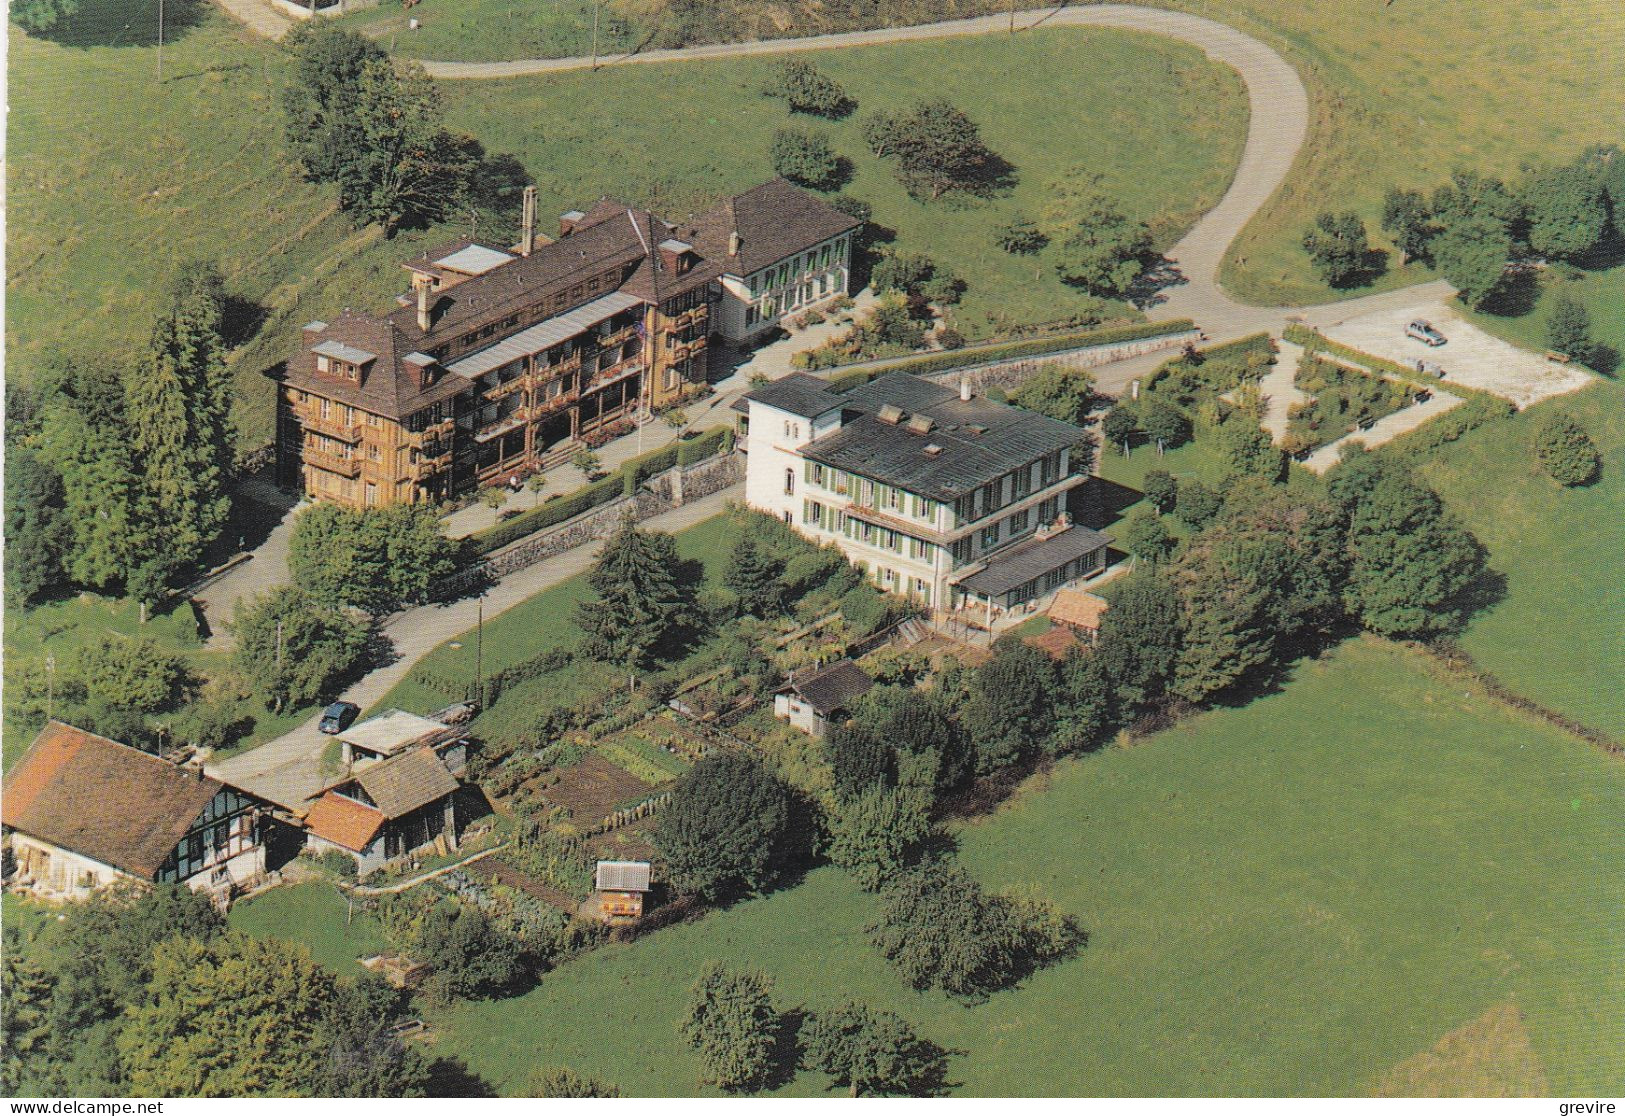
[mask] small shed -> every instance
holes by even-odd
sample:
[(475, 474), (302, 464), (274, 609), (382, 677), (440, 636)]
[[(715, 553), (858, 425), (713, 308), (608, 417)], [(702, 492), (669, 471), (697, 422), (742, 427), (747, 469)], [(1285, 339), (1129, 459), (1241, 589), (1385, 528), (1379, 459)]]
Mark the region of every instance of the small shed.
[(644, 897), (651, 889), (652, 867), (648, 861), (597, 861), (595, 875), (595, 887), (600, 917), (606, 922), (640, 918), (644, 909)]
[(1056, 595), (1048, 611), (1048, 616), (1054, 623), (1066, 626), (1092, 644), (1097, 639), (1102, 619), (1110, 606), (1104, 598), (1077, 588), (1062, 588)]
[(827, 731), (831, 718), (847, 709), (874, 685), (873, 679), (852, 661), (843, 658), (825, 666), (806, 672), (792, 672), (785, 683), (775, 694), (774, 712), (777, 718), (785, 720), (815, 737), (823, 737)]

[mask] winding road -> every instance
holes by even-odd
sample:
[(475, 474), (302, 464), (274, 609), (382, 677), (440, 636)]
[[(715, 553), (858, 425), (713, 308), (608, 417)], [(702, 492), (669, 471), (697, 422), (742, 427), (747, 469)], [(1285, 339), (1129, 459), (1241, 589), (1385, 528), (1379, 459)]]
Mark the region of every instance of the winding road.
[[(1263, 331), (1278, 335), (1291, 319), (1321, 328), (1375, 310), (1448, 297), (1454, 290), (1442, 281), (1314, 307), (1254, 307), (1234, 300), (1219, 287), (1219, 268), (1228, 246), (1283, 183), (1308, 134), (1309, 99), (1301, 80), (1285, 59), (1261, 42), (1213, 19), (1125, 4), (1017, 12), (1017, 30), (1043, 25), (1097, 27), (1163, 35), (1192, 45), (1240, 73), (1248, 92), (1250, 112), (1246, 143), (1233, 180), (1222, 199), (1168, 252), (1173, 278), (1146, 310), (1152, 318), (1191, 317), (1217, 342)], [(662, 50), (600, 60), (599, 67), (731, 58), (1008, 32), (1009, 15), (840, 34)], [(327, 739), (316, 732), (314, 718), (300, 729), (260, 747), (210, 766), (210, 770), (294, 809), (324, 782), (319, 760)], [(393, 663), (368, 675), (342, 696), (365, 707), (377, 701), (433, 647), (473, 626), (476, 604), (471, 600), (414, 609), (398, 616), (389, 631), (397, 656)], [(485, 600), (487, 620), (587, 565), (597, 549), (587, 546), (507, 577)], [(425, 69), (435, 78), (465, 80), (510, 78), (590, 69), (591, 58), (562, 58), (487, 63), (425, 62)], [(1116, 395), (1168, 358), (1157, 352), (1095, 369), (1099, 390)], [(259, 33), (278, 38), (291, 24), (262, 0), (216, 0), (227, 11)], [(652, 521), (651, 526), (673, 531), (721, 510), (722, 493)]]

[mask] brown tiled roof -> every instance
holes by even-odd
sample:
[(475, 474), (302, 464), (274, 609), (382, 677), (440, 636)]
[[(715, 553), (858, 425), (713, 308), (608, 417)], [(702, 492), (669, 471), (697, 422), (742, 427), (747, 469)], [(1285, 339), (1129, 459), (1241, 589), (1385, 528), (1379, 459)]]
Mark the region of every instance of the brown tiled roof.
[(1079, 646), (1081, 642), (1071, 629), (1063, 625), (1056, 625), (1040, 635), (1028, 636), (1023, 640), (1026, 644), (1044, 652), (1057, 661), (1063, 660), (1073, 648)]
[(1106, 600), (1092, 593), (1076, 588), (1062, 588), (1056, 595), (1047, 612), (1051, 619), (1059, 623), (1088, 630), (1095, 630), (1099, 628), (1102, 617), (1110, 606)]
[(418, 748), (364, 767), (356, 772), (354, 779), (387, 819), (397, 818), (456, 791), (459, 785), (432, 748)]
[[(710, 258), (717, 260), (727, 274), (746, 276), (859, 226), (861, 222), (780, 177), (721, 202), (696, 219), (686, 238)], [(740, 235), (739, 256), (732, 258), (726, 256), (730, 232)]]
[(873, 686), (873, 679), (849, 659), (842, 659), (815, 671), (793, 676), (779, 692), (793, 691), (821, 714), (827, 714), (845, 708)]
[(225, 784), (117, 742), (56, 721), (50, 721), (5, 778), (0, 820), (9, 827), (145, 879), (152, 879), (206, 805)]
[(363, 852), (387, 819), (381, 812), (329, 790), (313, 803), (304, 819), (307, 830), (314, 835), (355, 852)]
[[(534, 251), (435, 292), (429, 330), (419, 329), (415, 304), (404, 304), (381, 316), (344, 311), (319, 334), (322, 341), (335, 341), (377, 355), (363, 383), (315, 374), (315, 357), (307, 348), (271, 375), (285, 383), (397, 420), (469, 388), (465, 378), (445, 374), (425, 389), (418, 370), (404, 365), (401, 360), (413, 351), (427, 352), (610, 270), (621, 269), (615, 288), (654, 304), (702, 287), (726, 273), (748, 274), (857, 226), (858, 222), (781, 178), (724, 201), (685, 227), (674, 226), (647, 211), (607, 197), (594, 204), (570, 234), (538, 245)], [(694, 246), (694, 264), (680, 276), (660, 263), (657, 245), (674, 237)], [(440, 273), (435, 261), (475, 242), (460, 238), (405, 262), (406, 268)], [(731, 232), (742, 239), (739, 257), (726, 256)]]

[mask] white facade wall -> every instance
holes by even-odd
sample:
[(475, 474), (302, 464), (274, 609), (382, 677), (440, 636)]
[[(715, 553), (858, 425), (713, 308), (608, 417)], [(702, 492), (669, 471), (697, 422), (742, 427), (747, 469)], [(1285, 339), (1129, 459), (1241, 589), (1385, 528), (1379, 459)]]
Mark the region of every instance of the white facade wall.
[(32, 880), (32, 890), (44, 898), (78, 899), (88, 897), (92, 892), (123, 880), (132, 881), (137, 878), (112, 866), (20, 832), (14, 832), (10, 837), (10, 843), (17, 865), (19, 878)]
[(783, 318), (823, 305), (849, 290), (852, 234), (848, 233), (782, 259), (748, 275), (725, 275), (721, 281), (723, 297), (716, 311), (714, 326), (728, 339), (743, 340), (779, 325)]
[(751, 401), (745, 448), (747, 452), (746, 501), (748, 505), (797, 527), (804, 484), (802, 480), (803, 462), (797, 451), (806, 444), (839, 428), (840, 416), (838, 409), (811, 419)]

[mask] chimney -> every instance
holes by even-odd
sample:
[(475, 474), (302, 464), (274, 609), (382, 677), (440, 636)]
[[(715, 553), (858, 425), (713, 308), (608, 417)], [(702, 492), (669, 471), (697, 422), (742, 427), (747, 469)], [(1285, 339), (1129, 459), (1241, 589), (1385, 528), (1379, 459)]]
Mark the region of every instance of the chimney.
[(431, 326), (431, 284), (428, 276), (414, 276), (414, 288), (416, 296), (416, 316), (418, 328), (423, 332), (427, 333)]
[(959, 397), (961, 401), (969, 402), (972, 396), (968, 378), (962, 374), (959, 379)]
[(737, 231), (730, 232), (728, 243), (728, 257), (737, 257), (741, 247), (741, 237)]
[(521, 257), (528, 257), (534, 251), (537, 192), (535, 185), (528, 185), (523, 189), (522, 200), (522, 237), (520, 251)]

